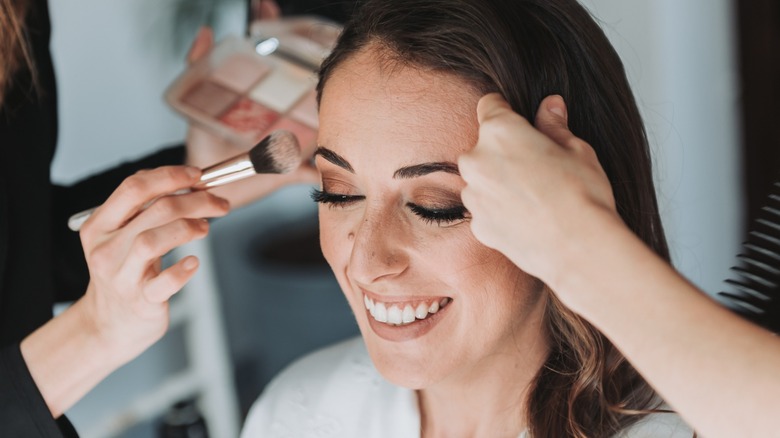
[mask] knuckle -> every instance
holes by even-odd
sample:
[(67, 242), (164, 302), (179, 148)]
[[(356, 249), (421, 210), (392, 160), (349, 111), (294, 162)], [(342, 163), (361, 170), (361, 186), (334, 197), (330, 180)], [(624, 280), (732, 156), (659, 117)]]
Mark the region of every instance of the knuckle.
[(148, 188), (148, 184), (143, 174), (137, 173), (123, 180), (118, 189), (124, 194), (131, 197), (137, 197), (141, 196), (145, 194)]
[(179, 181), (185, 181), (189, 179), (183, 167), (179, 166), (164, 166), (159, 169), (163, 174), (162, 176), (169, 179)]
[(166, 196), (161, 198), (157, 199), (150, 208), (154, 211), (155, 216), (160, 217), (171, 217), (176, 216), (179, 209), (178, 203), (175, 197)]
[(595, 152), (591, 146), (586, 142), (578, 137), (572, 136), (567, 142), (567, 147), (572, 150), (578, 153), (591, 154), (595, 157)]
[(205, 235), (208, 231), (209, 226), (207, 221), (199, 219), (182, 219), (177, 222), (178, 227), (182, 230), (185, 235), (190, 236), (194, 236)]
[(150, 257), (154, 255), (156, 251), (157, 247), (157, 239), (154, 232), (150, 231), (146, 231), (137, 235), (133, 243), (134, 253), (142, 257)]
[(93, 271), (100, 272), (104, 272), (109, 269), (112, 253), (110, 245), (104, 244), (96, 247), (86, 255), (88, 264)]

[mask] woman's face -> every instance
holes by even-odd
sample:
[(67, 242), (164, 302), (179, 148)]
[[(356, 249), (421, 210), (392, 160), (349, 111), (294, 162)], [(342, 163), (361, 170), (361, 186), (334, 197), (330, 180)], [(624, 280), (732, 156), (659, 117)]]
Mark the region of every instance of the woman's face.
[(539, 282), (522, 272), (501, 254), (480, 244), (473, 236), (459, 195), (465, 184), (457, 172), (457, 157), (475, 145), (478, 127), (475, 110), (480, 95), (460, 78), (386, 62), (370, 50), (363, 50), (338, 66), (323, 89), (320, 112), (319, 151), (315, 161), (322, 177), (322, 192), (315, 195), (321, 203), (319, 211), (322, 249), (354, 313), (371, 356), (380, 372), (396, 384), (419, 389), (450, 379), (459, 379), (488, 366), (497, 355), (523, 355), (527, 343), (543, 346), (541, 325), (542, 303)]

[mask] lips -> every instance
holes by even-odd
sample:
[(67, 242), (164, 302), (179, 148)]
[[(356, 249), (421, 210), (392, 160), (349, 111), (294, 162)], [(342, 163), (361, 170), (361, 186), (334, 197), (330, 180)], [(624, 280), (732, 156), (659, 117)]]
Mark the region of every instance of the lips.
[(448, 306), (452, 303), (452, 299), (448, 297), (435, 297), (386, 301), (380, 297), (363, 292), (363, 299), (370, 326), (375, 333), (384, 339), (392, 341), (402, 341), (416, 338), (430, 331), (442, 317)]

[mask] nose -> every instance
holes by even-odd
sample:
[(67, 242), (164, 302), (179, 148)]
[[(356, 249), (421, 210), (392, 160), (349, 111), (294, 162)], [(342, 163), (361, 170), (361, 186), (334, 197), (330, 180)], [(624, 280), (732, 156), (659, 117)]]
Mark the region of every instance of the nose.
[(355, 225), (351, 232), (353, 244), (349, 265), (349, 270), (353, 278), (363, 284), (370, 285), (382, 280), (394, 278), (403, 273), (409, 267), (409, 243), (412, 237), (405, 220), (398, 215), (386, 210), (368, 208), (365, 212), (360, 222)]

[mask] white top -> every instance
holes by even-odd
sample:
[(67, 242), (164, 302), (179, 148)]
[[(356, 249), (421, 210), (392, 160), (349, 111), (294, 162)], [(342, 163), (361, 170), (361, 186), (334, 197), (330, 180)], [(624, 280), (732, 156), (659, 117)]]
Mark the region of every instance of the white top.
[[(420, 437), (420, 418), (415, 391), (397, 386), (383, 379), (371, 362), (361, 338), (356, 337), (312, 353), (296, 361), (280, 373), (266, 388), (249, 412), (241, 438), (351, 438)], [(691, 438), (694, 432), (675, 414), (651, 414), (616, 437), (623, 438)], [(522, 432), (518, 438), (528, 438), (527, 432)]]

